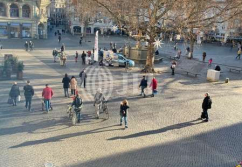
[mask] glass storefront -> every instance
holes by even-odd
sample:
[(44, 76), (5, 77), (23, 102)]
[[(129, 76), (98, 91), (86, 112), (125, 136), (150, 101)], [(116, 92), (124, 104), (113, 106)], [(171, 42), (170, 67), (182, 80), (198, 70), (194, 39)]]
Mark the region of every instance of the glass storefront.
[(7, 27), (8, 27), (7, 23), (0, 23), (0, 38), (8, 38), (8, 32)]
[(10, 26), (10, 37), (13, 38), (20, 38), (20, 24), (18, 23), (11, 23)]
[(23, 25), (22, 23), (22, 38), (31, 38), (32, 30), (31, 32), (32, 24), (28, 23), (24, 23)]

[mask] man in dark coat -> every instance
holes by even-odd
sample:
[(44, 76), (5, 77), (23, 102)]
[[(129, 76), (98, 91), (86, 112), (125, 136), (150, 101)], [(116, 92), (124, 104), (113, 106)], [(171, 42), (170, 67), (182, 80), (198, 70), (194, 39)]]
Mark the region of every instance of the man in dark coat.
[(79, 76), (81, 80), (80, 85), (81, 87), (82, 85), (83, 82), (84, 84), (84, 89), (86, 86), (86, 81), (87, 75), (85, 71), (85, 68), (84, 70), (80, 72)]
[(144, 75), (143, 78), (140, 83), (139, 87), (141, 87), (141, 95), (140, 93), (141, 97), (143, 94), (145, 98), (146, 96), (144, 90), (146, 87), (147, 89), (148, 84), (146, 79)]
[(82, 64), (85, 65), (86, 54), (83, 50), (83, 52), (81, 56), (82, 60)]
[(205, 122), (208, 122), (209, 117), (208, 116), (208, 111), (207, 113), (208, 109), (212, 109), (211, 108), (212, 101), (209, 95), (209, 93), (205, 93), (205, 97), (203, 101), (202, 106), (203, 111), (201, 117), (201, 119), (205, 119)]
[(20, 96), (20, 92), (19, 88), (17, 84), (17, 82), (14, 82), (13, 86), (11, 88), (9, 95), (11, 98), (13, 102), (13, 106), (18, 106), (16, 105), (18, 96)]
[(66, 73), (62, 81), (63, 85), (63, 86), (65, 97), (69, 97), (69, 93), (68, 90), (70, 82), (70, 79)]
[(26, 101), (26, 105), (25, 106), (27, 110), (28, 108), (28, 111), (31, 111), (31, 106), (32, 98), (34, 95), (34, 90), (32, 86), (30, 85), (30, 81), (28, 80), (26, 85), (23, 87), (25, 99)]

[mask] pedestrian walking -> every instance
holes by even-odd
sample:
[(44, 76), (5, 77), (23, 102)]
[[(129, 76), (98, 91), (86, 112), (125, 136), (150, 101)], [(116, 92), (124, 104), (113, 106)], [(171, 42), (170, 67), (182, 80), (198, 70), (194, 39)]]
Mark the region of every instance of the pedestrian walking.
[(19, 85), (18, 87), (17, 82), (14, 82), (11, 88), (9, 95), (11, 97), (13, 104), (13, 106), (17, 106), (17, 101), (20, 101), (20, 94)]
[(188, 56), (190, 52), (190, 48), (189, 45), (186, 49), (186, 55)]
[(123, 118), (125, 123), (125, 128), (128, 128), (128, 118), (127, 120), (129, 106), (128, 103), (128, 101), (127, 100), (123, 100), (123, 102), (121, 102), (120, 107), (120, 126), (122, 126)]
[(177, 51), (176, 59), (178, 59), (179, 60), (181, 56), (182, 52), (180, 49)]
[(208, 122), (209, 119), (208, 114), (208, 109), (211, 109), (212, 103), (212, 101), (209, 95), (209, 93), (205, 93), (205, 97), (203, 101), (202, 106), (203, 111), (201, 115), (201, 119), (205, 119), (205, 122)]
[(211, 67), (213, 60), (211, 57), (208, 62), (208, 66)]
[(239, 51), (240, 50), (242, 49), (241, 46), (241, 42), (238, 42), (237, 46)]
[(78, 57), (78, 52), (76, 50), (75, 59), (76, 64), (77, 63)]
[(45, 108), (46, 106), (46, 112), (48, 113), (50, 109), (50, 101), (53, 96), (53, 92), (51, 88), (50, 88), (48, 84), (45, 85), (47, 86), (43, 89), (42, 94), (43, 99), (44, 97)]
[(28, 51), (29, 47), (28, 41), (26, 41), (24, 45), (25, 46), (25, 50)]
[(34, 47), (34, 43), (31, 41), (29, 41), (29, 47), (30, 49), (28, 50), (32, 51)]
[(72, 76), (70, 83), (71, 91), (71, 95), (75, 95), (74, 96), (76, 95), (77, 85), (77, 81), (75, 77), (76, 76)]
[(34, 90), (32, 86), (30, 85), (30, 81), (28, 80), (26, 85), (23, 87), (25, 99), (26, 101), (25, 108), (29, 110), (27, 111), (31, 111), (32, 98), (34, 95)]
[(65, 74), (64, 78), (62, 80), (64, 92), (65, 97), (69, 97), (69, 91), (68, 91), (70, 84), (70, 77), (69, 79), (68, 74)]
[(241, 53), (241, 49), (238, 49), (236, 60), (237, 59), (241, 60), (240, 59)]
[(172, 61), (171, 65), (172, 75), (175, 75), (175, 69), (177, 64), (176, 61)]
[(80, 85), (81, 87), (84, 82), (84, 89), (86, 86), (86, 81), (87, 75), (85, 71), (85, 69), (81, 71), (79, 75), (79, 76), (81, 80)]
[(56, 48), (52, 51), (53, 59), (54, 57), (54, 62), (56, 62), (58, 52)]
[(85, 65), (86, 63), (85, 62), (86, 58), (86, 54), (83, 50), (82, 56), (81, 54), (82, 60), (82, 64)]
[(65, 47), (64, 42), (61, 47), (61, 52), (64, 52), (65, 51)]
[(148, 84), (147, 82), (149, 81), (147, 81), (145, 76), (143, 76), (143, 78), (140, 83), (139, 87), (141, 88), (141, 92), (140, 96), (144, 95), (142, 96), (146, 97), (145, 91), (143, 91), (147, 88)]
[(206, 57), (206, 55), (207, 57), (206, 52), (203, 52), (202, 58), (203, 56), (203, 62), (205, 62)]
[(102, 103), (105, 99), (102, 93), (102, 91), (103, 90), (99, 89), (98, 90), (94, 97), (94, 103), (96, 114), (96, 118), (99, 119), (99, 116), (101, 108)]
[(76, 107), (75, 108), (77, 119), (77, 123), (80, 123), (81, 118), (81, 114), (82, 104), (83, 106), (82, 100), (79, 94), (77, 93), (74, 98), (72, 104), (72, 106)]
[(150, 86), (152, 89), (152, 93), (151, 97), (155, 97), (153, 96), (157, 94), (157, 89), (158, 83), (155, 77), (153, 77), (152, 82), (151, 80)]
[(178, 50), (178, 43), (175, 43), (174, 48), (175, 51)]
[(58, 40), (59, 44), (61, 41), (61, 35), (59, 33)]
[(82, 35), (79, 40), (79, 44), (82, 45)]

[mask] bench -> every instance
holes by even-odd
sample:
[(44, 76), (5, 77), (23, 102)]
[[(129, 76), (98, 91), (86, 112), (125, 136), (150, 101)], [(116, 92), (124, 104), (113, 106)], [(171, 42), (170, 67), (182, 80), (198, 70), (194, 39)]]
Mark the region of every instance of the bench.
[(241, 68), (232, 67), (228, 67), (228, 68), (230, 72), (235, 71), (239, 72), (239, 74), (242, 70)]
[(189, 71), (185, 71), (187, 74), (188, 76), (190, 74), (195, 76), (196, 78), (199, 74), (200, 75), (202, 74), (194, 73)]

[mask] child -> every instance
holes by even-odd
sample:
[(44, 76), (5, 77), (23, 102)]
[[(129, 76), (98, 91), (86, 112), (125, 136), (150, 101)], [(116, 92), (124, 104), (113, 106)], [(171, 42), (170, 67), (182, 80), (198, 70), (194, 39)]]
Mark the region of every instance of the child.
[(208, 62), (208, 65), (210, 68), (213, 60), (211, 57)]

